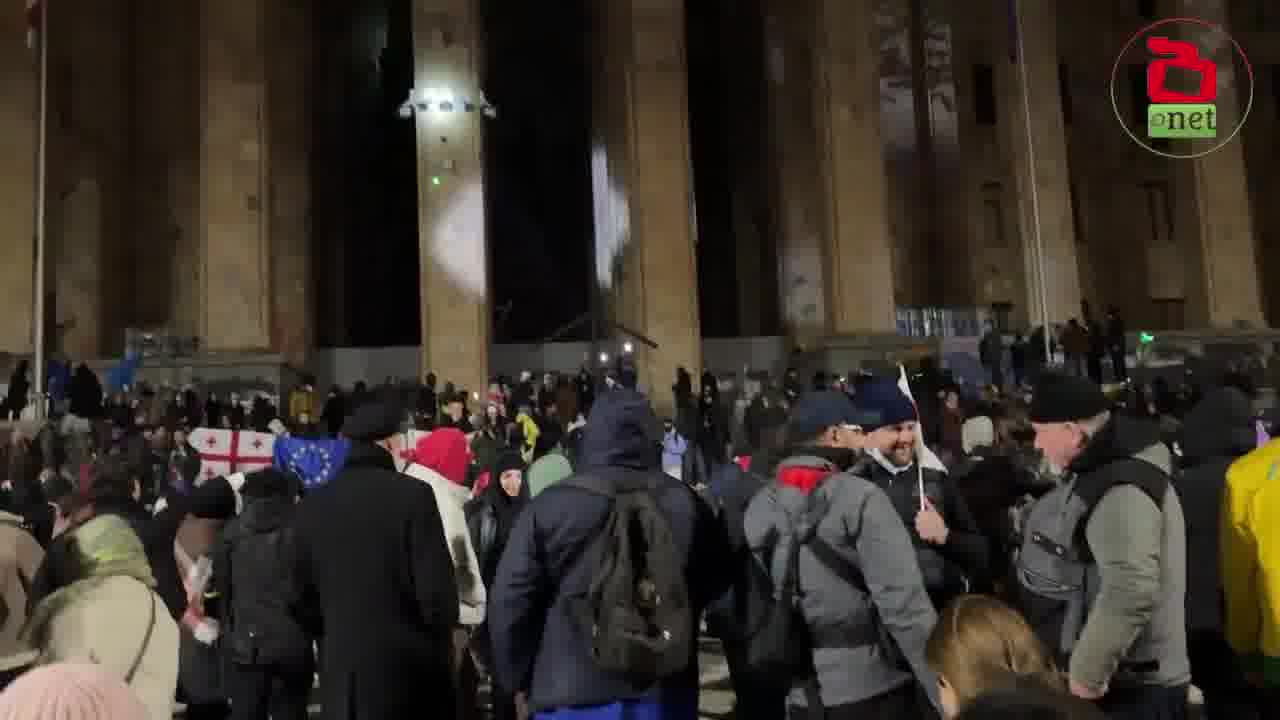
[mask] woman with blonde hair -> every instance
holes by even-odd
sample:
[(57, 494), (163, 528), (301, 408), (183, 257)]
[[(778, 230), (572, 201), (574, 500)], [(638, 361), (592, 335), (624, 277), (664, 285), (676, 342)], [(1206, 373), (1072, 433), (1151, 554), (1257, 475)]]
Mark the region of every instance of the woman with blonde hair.
[(926, 658), (932, 670), (937, 673), (941, 704), (946, 718), (955, 718), (964, 707), (986, 692), (1028, 682), (1042, 685), (1048, 690), (1065, 692), (1066, 685), (1049, 654), (1026, 621), (1015, 611), (994, 597), (979, 595), (964, 595), (957, 598), (942, 611), (927, 643)]

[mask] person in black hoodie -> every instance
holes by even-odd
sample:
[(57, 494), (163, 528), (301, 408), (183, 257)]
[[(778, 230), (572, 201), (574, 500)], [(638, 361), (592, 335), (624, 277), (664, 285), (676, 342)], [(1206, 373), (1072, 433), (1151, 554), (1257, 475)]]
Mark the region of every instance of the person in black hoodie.
[[(478, 497), (467, 503), (465, 510), (468, 529), (480, 567), (481, 578), (486, 588), (492, 588), (499, 563), (516, 521), (530, 499), (529, 488), (523, 475), (525, 467), (520, 454), (514, 451), (504, 451), (491, 466), (489, 483)], [(517, 717), (515, 693), (504, 687), (495, 686), (492, 695), (493, 716), (497, 720), (513, 720)], [(484, 623), (480, 629), (472, 645), (487, 666), (492, 667), (492, 648), (488, 624)]]
[(523, 477), (525, 465), (519, 453), (509, 450), (500, 454), (490, 468), (490, 481), (478, 497), (468, 502), (465, 509), (468, 527), (481, 569), (481, 577), (487, 588), (491, 585), (496, 574), (498, 563), (516, 520), (530, 498), (528, 486)]
[[(501, 559), (489, 597), (488, 618), (494, 653), (493, 671), (498, 686), (527, 694), (530, 712), (542, 714), (543, 719), (639, 716), (696, 718), (698, 687), (697, 661), (692, 654), (686, 669), (653, 686), (638, 687), (632, 678), (603, 670), (597, 663), (571, 608), (588, 590), (595, 565), (576, 560), (596, 540), (610, 514), (611, 502), (606, 496), (561, 481), (538, 494), (520, 514)], [(668, 520), (673, 537), (684, 554), (683, 563), (693, 618), (698, 617), (709, 602), (727, 588), (731, 570), (726, 538), (710, 507), (682, 482), (662, 473), (660, 462), (660, 424), (645, 396), (633, 389), (618, 388), (597, 397), (586, 426), (582, 451), (573, 479), (602, 487), (642, 477), (661, 484), (654, 494), (658, 507)], [(699, 631), (695, 623), (685, 630), (692, 638)]]
[(254, 482), (244, 487), (244, 511), (225, 526), (213, 556), (213, 583), (223, 601), (224, 620), (222, 648), (229, 663), (228, 691), (234, 720), (305, 720), (314, 664), (311, 639), (304, 630), (300, 589), (295, 580), (293, 518), (300, 483), (278, 470), (268, 469), (253, 474)]
[(1181, 499), (1186, 525), (1187, 576), (1186, 613), (1188, 649), (1192, 668), (1192, 681), (1204, 694), (1206, 719), (1226, 718), (1247, 720), (1254, 717), (1254, 706), (1248, 702), (1249, 692), (1239, 665), (1225, 638), (1222, 605), (1222, 581), (1219, 554), (1219, 525), (1227, 470), (1236, 459), (1254, 449), (1256, 440), (1251, 400), (1237, 388), (1214, 388), (1184, 418), (1179, 442), (1182, 452), (1182, 468), (1174, 475), (1174, 485)]

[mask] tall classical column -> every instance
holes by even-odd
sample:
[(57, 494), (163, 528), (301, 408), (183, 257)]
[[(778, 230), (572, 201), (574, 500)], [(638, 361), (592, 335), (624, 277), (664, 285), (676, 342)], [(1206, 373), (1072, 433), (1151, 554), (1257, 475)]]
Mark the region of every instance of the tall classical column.
[(1020, 0), (1014, 6), (1019, 10), (1018, 26), (1026, 64), (1025, 83), (1019, 63), (1002, 62), (998, 81), (1008, 91), (1001, 93), (999, 121), (1007, 135), (1018, 197), (1019, 221), (1025, 268), (1028, 316), (1033, 326), (1043, 324), (1046, 309), (1049, 323), (1061, 323), (1081, 314), (1081, 292), (1071, 200), (1070, 176), (1064, 121), (1060, 94), (1057, 31), (1057, 3), (1053, 0)]
[(34, 151), (36, 144), (36, 57), (26, 44), (27, 25), (22, 11), (0, 12), (0, 220), (3, 224), (0, 233), (0, 352), (27, 353), (32, 351), (35, 174)]
[(820, 192), (818, 139), (813, 98), (814, 58), (812, 37), (814, 32), (813, 0), (762, 0), (765, 6), (766, 65), (771, 151), (772, 222), (776, 239), (778, 299), (783, 330), (800, 346), (813, 348), (828, 331), (826, 290), (823, 204)]
[(271, 2), (267, 5), (268, 29), (267, 113), (269, 120), (269, 211), (268, 220), (272, 273), (272, 334), (274, 348), (289, 363), (299, 367), (303, 365), (314, 342), (313, 292), (310, 227), (311, 181), (310, 165), (310, 95), (312, 86), (309, 80), (311, 22), (308, 3)]
[(721, 28), (717, 72), (720, 88), (718, 100), (723, 108), (722, 139), (733, 180), (729, 193), (730, 226), (732, 230), (737, 294), (738, 334), (745, 336), (759, 336), (776, 332), (776, 278), (773, 247), (769, 237), (769, 204), (767, 175), (768, 129), (762, 121), (767, 109), (765, 95), (765, 52), (763, 47), (762, 0), (747, 0), (743, 2), (719, 4), (719, 17)]
[(270, 348), (270, 254), (264, 205), (267, 196), (266, 105), (267, 86), (264, 0), (201, 0), (201, 74), (203, 125), (201, 134), (200, 253), (200, 332), (204, 348), (215, 351), (260, 351)]
[(57, 323), (62, 332), (53, 331), (52, 347), (66, 351), (74, 361), (98, 357), (123, 343), (123, 328), (134, 315), (131, 299), (147, 291), (134, 289), (133, 276), (149, 278), (154, 270), (145, 253), (131, 259), (127, 231), (129, 126), (131, 95), (121, 91), (128, 79), (129, 14), (117, 7), (88, 0), (73, 0), (49, 7), (51, 67), (68, 70), (51, 77), (49, 204), (49, 237)]
[(415, 62), (415, 89), (432, 107), (416, 114), (418, 153), (419, 245), (421, 284), (421, 375), (432, 371), (443, 381), (453, 381), (456, 387), (482, 393), (488, 382), (488, 358), (491, 327), (481, 125), (484, 116), (476, 109), (467, 112), (466, 101), (477, 102), (480, 95), (479, 80), (480, 47), (479, 4), (478, 0), (414, 0), (413, 19)]
[[(1184, 250), (1197, 254), (1202, 262), (1188, 264), (1186, 325), (1230, 328), (1242, 322), (1254, 327), (1265, 327), (1254, 226), (1244, 156), (1243, 135), (1238, 135), (1228, 143), (1197, 159), (1174, 161), (1174, 191), (1182, 218), (1194, 215), (1194, 224), (1180, 228)], [(1236, 127), (1248, 97), (1247, 80), (1234, 72), (1235, 48), (1222, 34), (1197, 28), (1180, 27), (1181, 34), (1200, 48), (1200, 54), (1217, 62), (1217, 139), (1175, 141), (1178, 154), (1206, 151), (1219, 145)], [(1174, 16), (1191, 16), (1230, 28), (1226, 0), (1165, 0), (1165, 4)]]
[(133, 0), (133, 46), (130, 53), (133, 65), (132, 169), (131, 188), (133, 195), (131, 239), (136, 260), (131, 267), (147, 280), (123, 295), (135, 297), (134, 321), (146, 327), (166, 326), (182, 336), (199, 336), (203, 302), (200, 278), (202, 222), (201, 208), (202, 56), (199, 25), (202, 12), (199, 3), (158, 0)]
[(660, 413), (673, 413), (674, 401), (670, 389), (678, 366), (697, 376), (701, 368), (701, 336), (699, 324), (688, 110), (684, 4), (679, 0), (619, 0), (595, 4), (595, 98), (592, 164), (597, 226), (596, 245), (598, 278), (615, 322), (657, 344), (655, 349), (642, 341), (633, 343), (639, 380)]
[(835, 335), (894, 333), (896, 324), (892, 259), (886, 192), (887, 181), (880, 131), (879, 34), (875, 20), (875, 0), (817, 0), (815, 98), (819, 145), (821, 193), (826, 199), (823, 218), (826, 246), (826, 291), (829, 331)]

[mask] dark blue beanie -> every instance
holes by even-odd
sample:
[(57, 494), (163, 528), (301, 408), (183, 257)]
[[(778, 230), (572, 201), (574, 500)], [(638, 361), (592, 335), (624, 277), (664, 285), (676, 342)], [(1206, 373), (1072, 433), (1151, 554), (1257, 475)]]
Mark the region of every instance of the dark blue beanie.
[(917, 420), (917, 415), (914, 405), (893, 381), (881, 380), (857, 386), (854, 402), (862, 418), (862, 425), (865, 431), (870, 432), (885, 426)]

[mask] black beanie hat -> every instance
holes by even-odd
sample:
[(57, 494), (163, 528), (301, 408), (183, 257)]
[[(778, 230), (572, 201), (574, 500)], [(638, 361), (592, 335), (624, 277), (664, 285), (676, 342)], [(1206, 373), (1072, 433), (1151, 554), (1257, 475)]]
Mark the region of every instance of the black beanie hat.
[(1044, 423), (1074, 422), (1093, 418), (1109, 409), (1109, 404), (1100, 387), (1088, 378), (1070, 375), (1059, 372), (1048, 371), (1041, 374), (1035, 385), (1029, 413), (1031, 423)]
[(405, 417), (405, 410), (398, 397), (391, 391), (381, 391), (378, 395), (362, 404), (346, 419), (341, 429), (341, 434), (354, 441), (372, 443), (388, 438), (400, 432), (402, 423)]

